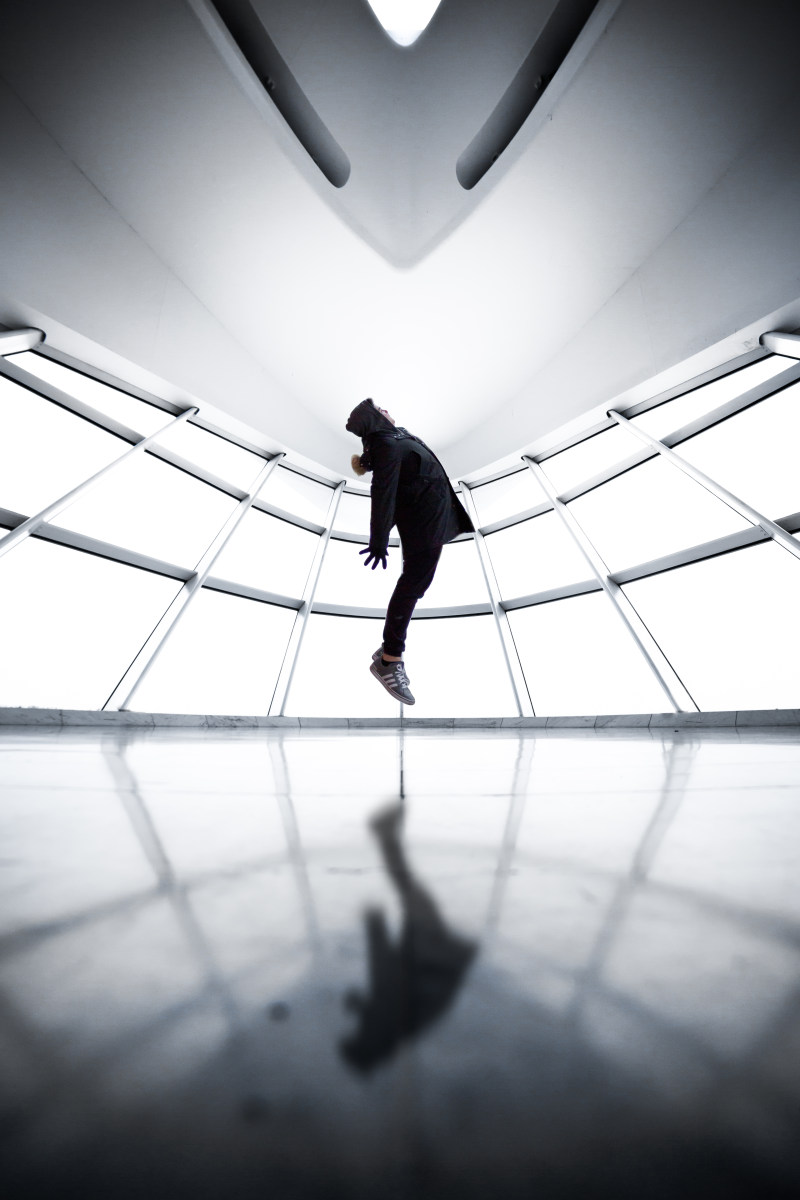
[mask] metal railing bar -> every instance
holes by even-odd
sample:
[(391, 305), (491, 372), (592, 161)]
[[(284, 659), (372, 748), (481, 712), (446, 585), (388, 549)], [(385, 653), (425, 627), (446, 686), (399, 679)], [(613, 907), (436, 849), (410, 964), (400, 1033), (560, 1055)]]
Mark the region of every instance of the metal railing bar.
[(313, 607), (315, 593), (341, 497), (345, 484), (343, 479), (334, 490), (326, 517), (325, 531), (321, 536), (308, 576), (299, 608), (287, 646), (268, 710), (268, 715), (283, 715), (310, 613)]
[(642, 447), (633, 454), (619, 460), (595, 475), (584, 480), (559, 494), (559, 500), (563, 503), (569, 503), (582, 496), (625, 474), (657, 456), (653, 450)]
[[(769, 356), (763, 350), (755, 349), (745, 354), (662, 391), (653, 396), (626, 406), (622, 410), (628, 417), (638, 416), (674, 399), (677, 399), (719, 379), (735, 374), (746, 367)], [(545, 450), (525, 457), (533, 457), (535, 461), (543, 461), (577, 445), (590, 438), (613, 427), (607, 419), (600, 418), (593, 424), (549, 447)]]
[(723, 487), (663, 443), (652, 437), (637, 426), (631, 425), (624, 416), (610, 409), (610, 414), (617, 423), (631, 429), (641, 440), (657, 449), (661, 455), (751, 523), (761, 527), (774, 541), (800, 559), (800, 543), (778, 524)]
[(501, 607), (507, 612), (591, 593), (603, 590), (602, 585), (595, 577), (591, 579), (550, 589), (540, 592), (507, 599), (501, 601)]
[(249, 490), (224, 479), (172, 451), (159, 446), (155, 445), (147, 448), (146, 453), (150, 455), (205, 484), (212, 487), (239, 502), (247, 498), (250, 494)]
[[(696, 420), (669, 433), (661, 439), (666, 446), (671, 447), (682, 442), (795, 383), (800, 381), (800, 363), (714, 409)], [(569, 503), (657, 456), (658, 452), (653, 446), (643, 446), (641, 450), (618, 461), (595, 475), (580, 482), (557, 496), (562, 503)], [(481, 528), (480, 532), (485, 536), (502, 528), (507, 528), (530, 518), (552, 510), (552, 505), (539, 505), (539, 511), (528, 510)], [(608, 428), (612, 428), (615, 423), (609, 418)], [(533, 460), (542, 463), (546, 462), (545, 458)]]
[[(757, 348), (671, 387), (620, 410), (630, 418), (640, 415), (719, 379), (734, 374), (748, 366), (769, 356), (765, 350)], [(613, 423), (606, 417), (598, 420), (545, 449), (525, 455), (541, 462), (578, 445), (592, 437), (613, 427)], [(518, 473), (519, 469), (515, 464), (470, 481), (469, 486), (475, 488)]]
[(553, 510), (552, 504), (548, 502), (543, 502), (538, 505), (511, 516), (503, 518), (479, 528), (479, 532), (485, 537), (527, 520), (535, 518)]
[(569, 534), (583, 555), (643, 656), (647, 664), (675, 711), (700, 711), (683, 683), (625, 593), (610, 577), (607, 566), (592, 543), (565, 504), (559, 500), (540, 465), (525, 456), (525, 460), (553, 502), (557, 513)]
[(167, 639), (194, 596), (198, 592), (209, 575), (213, 564), (250, 507), (253, 500), (281, 459), (282, 455), (277, 455), (266, 463), (254, 482), (251, 491), (237, 506), (222, 526), (197, 564), (191, 577), (186, 581), (153, 630), (103, 706), (103, 710), (122, 709), (129, 703), (140, 684), (158, 657)]
[(133, 455), (144, 451), (155, 439), (180, 422), (185, 421), (193, 410), (188, 410), (171, 419), (165, 427), (149, 436), (143, 438), (117, 458), (75, 487), (20, 524), (11, 532), (0, 539), (0, 556), (6, 553), (44, 523), (60, 513), (75, 500), (88, 492), (121, 463)]
[[(482, 534), (478, 531), (474, 536), (475, 544), (504, 658), (505, 663), (519, 716), (534, 716), (535, 712), (506, 612), (501, 604), (499, 587), (494, 572), (489, 553)], [(462, 501), (477, 532), (479, 522), (475, 505), (468, 486), (460, 480)]]
[[(173, 401), (157, 395), (131, 382), (124, 380), (98, 367), (89, 365), (47, 343), (36, 348), (35, 353), (62, 365), (78, 374), (147, 403), (151, 406), (173, 414), (179, 413), (186, 406), (195, 406), (193, 397), (183, 401)], [(233, 445), (251, 452), (264, 459), (270, 459), (280, 451), (250, 441), (219, 426), (206, 418), (201, 411), (196, 420), (190, 421), (193, 425), (217, 436)]]
[[(344, 531), (332, 531), (330, 536), (333, 541), (347, 542), (353, 544), (368, 545), (369, 539), (369, 533), (357, 534)], [(389, 537), (388, 542), (389, 548), (396, 548), (400, 547), (400, 540), (398, 536), (394, 535)]]
[(768, 381), (710, 411), (700, 418), (662, 436), (661, 442), (671, 448), (710, 428), (756, 404), (796, 384), (800, 379), (800, 363)]
[(609, 577), (615, 582), (621, 585), (735, 551), (768, 540), (768, 535), (758, 527), (751, 527), (732, 534), (674, 552), (666, 556), (627, 568), (611, 572)]
[[(138, 431), (50, 384), (26, 372), (15, 364), (0, 358), (0, 374), (15, 383), (96, 426), (104, 431), (114, 435), (132, 444), (138, 443), (146, 435)], [(167, 413), (172, 417), (181, 413)]]
[(102, 369), (78, 359), (48, 342), (45, 342), (35, 348), (35, 354), (53, 361), (87, 378), (104, 384), (115, 390), (123, 392), (158, 408), (175, 413), (180, 412), (187, 405), (183, 402), (170, 401)]
[[(488, 602), (476, 602), (476, 603), (458, 606), (445, 606), (425, 608), (417, 608), (412, 615), (412, 620), (433, 619), (444, 617), (461, 617), (485, 615), (491, 615), (493, 610)], [(311, 609), (315, 614), (362, 618), (385, 619), (386, 608), (357, 606), (315, 601)]]
[[(121, 547), (56, 525), (42, 524), (30, 535), (33, 539), (61, 545), (81, 553), (86, 553), (125, 565), (184, 582), (191, 578), (194, 572), (190, 569), (127, 548)], [(11, 515), (7, 510), (0, 510), (0, 524), (4, 524)]]
[(324, 534), (324, 526), (303, 517), (292, 514), (286, 510), (261, 500), (252, 505), (255, 510), (274, 517), (318, 535)]
[(298, 610), (303, 602), (298, 598), (292, 597), (209, 575), (202, 586), (207, 590), (217, 591), (247, 599), (291, 609)]

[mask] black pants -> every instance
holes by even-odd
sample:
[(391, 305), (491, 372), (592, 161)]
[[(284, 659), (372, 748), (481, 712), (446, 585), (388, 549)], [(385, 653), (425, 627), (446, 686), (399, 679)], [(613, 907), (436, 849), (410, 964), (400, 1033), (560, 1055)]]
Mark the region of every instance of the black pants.
[(405, 639), (409, 623), (417, 601), (424, 595), (433, 580), (442, 550), (441, 544), (436, 546), (403, 552), (403, 569), (388, 605), (383, 635), (383, 652), (393, 656), (402, 656), (405, 648)]

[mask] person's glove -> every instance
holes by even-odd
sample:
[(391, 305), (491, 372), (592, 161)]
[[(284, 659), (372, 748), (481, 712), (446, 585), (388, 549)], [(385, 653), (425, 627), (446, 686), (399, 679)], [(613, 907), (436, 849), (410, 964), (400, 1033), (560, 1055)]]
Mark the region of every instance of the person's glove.
[(359, 552), (360, 555), (366, 555), (363, 566), (369, 566), (371, 562), (373, 572), (380, 561), (384, 571), (387, 566), (387, 558), (388, 552), (386, 549), (382, 550), (376, 549), (371, 546)]

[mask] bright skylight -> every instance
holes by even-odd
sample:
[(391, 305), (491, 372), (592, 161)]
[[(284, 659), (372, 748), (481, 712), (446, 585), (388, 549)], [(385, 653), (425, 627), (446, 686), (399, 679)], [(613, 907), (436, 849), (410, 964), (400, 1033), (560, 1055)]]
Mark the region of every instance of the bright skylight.
[(442, 0), (368, 0), (369, 4), (386, 33), (399, 45), (406, 46), (413, 44), (427, 27), (439, 6)]

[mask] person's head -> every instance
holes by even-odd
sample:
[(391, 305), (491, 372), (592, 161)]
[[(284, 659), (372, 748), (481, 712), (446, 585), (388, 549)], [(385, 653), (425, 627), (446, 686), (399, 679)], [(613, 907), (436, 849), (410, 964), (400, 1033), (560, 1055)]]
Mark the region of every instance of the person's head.
[(346, 425), (346, 429), (362, 439), (364, 450), (363, 455), (352, 455), (351, 464), (355, 473), (360, 476), (366, 472), (372, 470), (371, 460), (367, 440), (370, 434), (382, 431), (386, 431), (395, 426), (395, 421), (386, 410), (378, 407), (370, 397), (360, 403), (350, 414)]
[(360, 403), (350, 414), (345, 428), (363, 439), (371, 433), (378, 431), (388, 425), (395, 426), (396, 422), (390, 415), (387, 410), (376, 405), (372, 399), (368, 398)]

